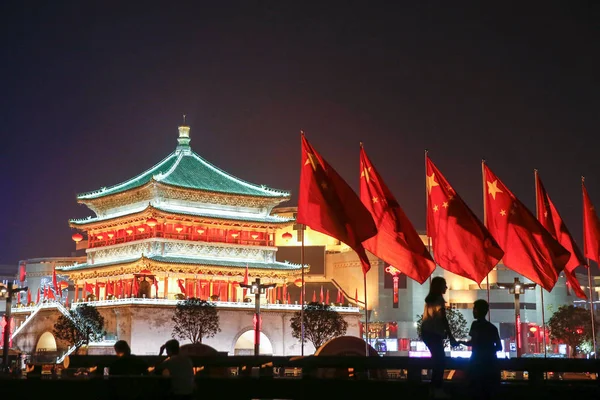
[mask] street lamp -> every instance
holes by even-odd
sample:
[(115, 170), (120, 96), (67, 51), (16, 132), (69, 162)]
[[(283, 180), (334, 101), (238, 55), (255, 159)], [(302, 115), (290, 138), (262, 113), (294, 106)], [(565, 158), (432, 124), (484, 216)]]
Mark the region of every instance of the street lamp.
[(498, 288), (503, 289), (508, 289), (510, 294), (513, 294), (515, 299), (514, 302), (515, 306), (515, 331), (516, 347), (517, 357), (521, 357), (521, 352), (520, 321), (520, 295), (524, 294), (526, 290), (531, 290), (535, 289), (536, 285), (535, 283), (526, 283), (520, 282), (519, 277), (515, 277), (514, 282), (510, 283), (501, 283), (499, 282), (496, 284)]
[(9, 345), (10, 335), (10, 323), (11, 319), (12, 299), (14, 294), (29, 290), (28, 287), (13, 287), (13, 283), (8, 283), (7, 286), (0, 283), (0, 293), (2, 296), (6, 296), (6, 305), (5, 314), (6, 324), (4, 328), (3, 355), (2, 359), (4, 364), (2, 364), (3, 370), (7, 370), (9, 365), (8, 362)]
[(265, 293), (267, 288), (273, 288), (277, 285), (275, 283), (271, 284), (261, 284), (260, 278), (255, 278), (257, 279), (249, 284), (240, 283), (240, 287), (250, 289), (251, 293), (255, 295), (255, 322), (254, 327), (255, 329), (254, 349), (254, 355), (257, 356), (259, 355), (260, 338), (261, 325), (260, 312), (260, 296)]

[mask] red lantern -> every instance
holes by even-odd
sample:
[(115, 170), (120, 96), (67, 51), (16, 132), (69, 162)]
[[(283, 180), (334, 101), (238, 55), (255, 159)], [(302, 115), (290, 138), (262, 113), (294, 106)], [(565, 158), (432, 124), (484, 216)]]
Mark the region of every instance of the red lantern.
[(97, 237), (98, 240), (102, 240), (104, 236), (102, 234), (98, 234)]
[(537, 327), (533, 326), (529, 328), (530, 332), (534, 333), (537, 332)]
[(287, 240), (291, 239), (293, 235), (290, 233), (289, 232), (285, 232), (282, 236), (283, 239)]
[(298, 287), (302, 287), (302, 279), (296, 279), (294, 282), (294, 284)]
[(178, 233), (181, 233), (182, 229), (183, 231), (183, 226), (181, 225), (177, 225), (176, 224), (175, 229)]
[(149, 227), (153, 227), (157, 225), (158, 221), (154, 218), (152, 217), (147, 219), (146, 223)]
[(133, 231), (131, 228), (127, 228), (129, 229), (126, 229), (126, 233), (129, 235), (130, 235), (134, 232)]
[(198, 228), (197, 231), (198, 234), (201, 235), (206, 231), (202, 228)]
[(257, 233), (252, 233), (254, 234), (251, 234), (252, 239), (256, 240), (259, 236)]
[(72, 235), (72, 240), (78, 243), (79, 242), (82, 240), (83, 240), (83, 236), (79, 233), (76, 233)]
[(143, 233), (145, 230), (145, 228), (143, 227), (139, 227), (137, 228), (140, 233)]

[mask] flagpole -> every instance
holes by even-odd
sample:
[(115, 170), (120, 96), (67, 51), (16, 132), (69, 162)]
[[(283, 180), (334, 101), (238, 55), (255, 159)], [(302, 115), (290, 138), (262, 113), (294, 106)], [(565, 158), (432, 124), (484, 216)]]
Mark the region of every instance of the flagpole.
[(367, 282), (366, 273), (363, 273), (364, 291), (364, 299), (365, 321), (365, 332), (367, 340), (366, 339), (365, 346), (365, 354), (368, 358), (369, 354), (369, 345), (368, 340), (369, 340), (368, 319), (367, 297)]
[[(544, 291), (543, 287), (540, 284), (541, 306), (542, 326), (542, 330), (544, 353), (544, 358), (548, 358), (547, 357), (546, 332), (544, 302), (544, 295), (543, 291)], [(539, 201), (538, 194), (538, 170), (534, 169), (535, 188), (536, 210), (536, 216), (539, 220), (539, 216), (538, 201)]]
[(588, 281), (590, 301), (590, 310), (592, 330), (592, 339), (595, 358), (597, 358), (596, 349), (596, 341), (594, 308), (593, 301), (593, 282), (591, 276), (591, 266), (590, 261), (591, 260), (587, 259), (588, 263)]
[[(486, 186), (484, 164), (485, 166), (485, 159), (482, 159), (482, 165), (481, 163), (482, 171), (482, 183), (483, 205), (484, 216), (483, 221), (484, 225), (487, 229), (487, 205), (485, 188)], [(491, 312), (490, 295), (489, 272), (486, 276), (486, 287), (488, 307), (488, 321), (491, 321)]]
[[(588, 276), (588, 283), (590, 302), (590, 310), (592, 330), (592, 338), (594, 354), (597, 359), (596, 348), (595, 325), (594, 309), (593, 304), (593, 282), (591, 278), (591, 265), (589, 257), (587, 258)], [(585, 208), (584, 211), (584, 244), (586, 239), (585, 218)], [(584, 186), (585, 177), (583, 176), (581, 178), (582, 188), (583, 190)], [(585, 200), (584, 202), (584, 208), (585, 206)]]
[(301, 282), (301, 319), (301, 356), (304, 356), (305, 327), (304, 320), (304, 313), (305, 291), (305, 274), (304, 270), (305, 258), (305, 252), (304, 231), (305, 227), (302, 223), (299, 227), (301, 234)]
[[(424, 156), (425, 164), (425, 168), (426, 182), (425, 189), (426, 197), (425, 195), (426, 203), (426, 218), (427, 218), (429, 207), (429, 194), (427, 180), (427, 161), (428, 151), (429, 150), (425, 149), (425, 158)], [(428, 244), (427, 245), (429, 254), (431, 255), (431, 240), (429, 235), (427, 231), (426, 232), (427, 240)], [(433, 274), (430, 274), (429, 278), (429, 282), (431, 285), (432, 275)], [(426, 224), (427, 226), (427, 222), (426, 220)], [(436, 267), (437, 269), (437, 264)]]

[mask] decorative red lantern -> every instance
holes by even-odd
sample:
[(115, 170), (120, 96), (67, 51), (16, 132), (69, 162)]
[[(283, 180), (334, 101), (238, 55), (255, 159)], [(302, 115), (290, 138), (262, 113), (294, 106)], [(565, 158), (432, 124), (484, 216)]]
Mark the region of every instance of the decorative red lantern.
[(129, 235), (130, 235), (134, 232), (133, 231), (131, 228), (127, 228), (129, 229), (126, 229), (126, 233)]
[(534, 333), (537, 332), (537, 327), (533, 326), (529, 328), (530, 332)]
[(153, 227), (157, 225), (158, 221), (154, 218), (152, 217), (147, 219), (146, 223), (149, 227)]
[(112, 233), (108, 233), (107, 235), (109, 239), (112, 239), (114, 237), (114, 233), (110, 232)]
[(102, 240), (104, 238), (103, 234), (99, 234), (96, 236), (98, 240)]
[(83, 240), (83, 236), (79, 233), (76, 233), (72, 235), (72, 240), (78, 243), (79, 242), (82, 240)]
[(177, 225), (176, 224), (175, 229), (178, 233), (181, 233), (182, 229), (183, 231), (183, 226), (181, 225)]
[(145, 230), (145, 228), (143, 227), (138, 227), (137, 230), (141, 233), (143, 233)]
[(206, 231), (202, 228), (198, 228), (197, 231), (198, 234), (201, 235)]
[(234, 239), (238, 237), (239, 236), (239, 232), (234, 232), (232, 233), (231, 234), (231, 235)]
[(302, 279), (296, 279), (294, 282), (294, 284), (298, 287), (302, 287)]
[(256, 240), (259, 236), (257, 233), (254, 233), (251, 235), (252, 239)]
[(288, 240), (292, 238), (294, 236), (289, 232), (285, 232), (282, 236), (283, 239)]

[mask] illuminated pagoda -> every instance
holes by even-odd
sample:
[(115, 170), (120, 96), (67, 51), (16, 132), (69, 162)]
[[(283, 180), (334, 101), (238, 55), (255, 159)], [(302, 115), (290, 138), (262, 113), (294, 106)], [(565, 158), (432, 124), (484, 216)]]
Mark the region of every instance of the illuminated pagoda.
[[(69, 282), (68, 305), (60, 295), (20, 305), (12, 310), (17, 325), (12, 337), (18, 348), (27, 353), (55, 354), (59, 361), (75, 349), (56, 341), (51, 330), (59, 315), (67, 313), (67, 308), (86, 303), (97, 307), (105, 320), (106, 337), (103, 342), (90, 345), (89, 351), (112, 354), (114, 340), (127, 340), (135, 354), (156, 354), (159, 346), (172, 336), (174, 307), (182, 299), (194, 297), (215, 302), (219, 312), (221, 333), (202, 342), (228, 354), (252, 354), (254, 297), (239, 285), (260, 278), (262, 283), (274, 286), (261, 295), (261, 354), (290, 355), (301, 353), (301, 343), (290, 333), (290, 320), (301, 307), (298, 296), (293, 299), (287, 289), (297, 288), (303, 268), (308, 272), (309, 266), (276, 259), (278, 235), (294, 223), (294, 217), (273, 214), (274, 207), (290, 199), (290, 192), (247, 182), (231, 175), (208, 162), (190, 149), (189, 126), (180, 126), (177, 146), (174, 152), (145, 172), (117, 185), (77, 195), (77, 200), (97, 215), (68, 221), (75, 230), (72, 237), (79, 249), (85, 249), (86, 258), (73, 259), (71, 263), (55, 262), (36, 264), (36, 260), (23, 261), (28, 270), (27, 284), (33, 293), (52, 293), (51, 275), (55, 272), (60, 282)], [(348, 334), (359, 335), (359, 308), (339, 305), (335, 307), (349, 323)]]
[[(75, 286), (75, 301), (93, 299), (125, 298), (129, 297), (174, 299), (183, 296), (226, 301), (239, 301), (243, 293), (238, 284), (247, 267), (251, 278), (260, 277), (263, 281), (284, 284), (290, 276), (297, 276), (300, 272), (300, 265), (275, 261), (275, 229), (288, 224), (293, 219), (270, 215), (272, 208), (290, 198), (289, 192), (247, 182), (233, 176), (209, 163), (190, 149), (189, 126), (179, 126), (178, 147), (158, 164), (134, 178), (110, 187), (78, 195), (77, 200), (93, 211), (97, 216), (70, 221), (70, 225), (87, 235), (87, 263), (56, 268), (62, 274), (68, 275)], [(80, 240), (83, 236), (76, 233), (73, 240)]]

